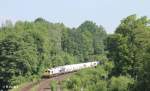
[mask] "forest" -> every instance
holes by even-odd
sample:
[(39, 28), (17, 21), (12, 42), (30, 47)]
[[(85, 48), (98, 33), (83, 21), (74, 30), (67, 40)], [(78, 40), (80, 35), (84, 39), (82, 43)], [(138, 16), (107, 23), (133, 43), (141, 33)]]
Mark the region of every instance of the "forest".
[(70, 77), (65, 79), (62, 83), (63, 91), (150, 91), (150, 28), (150, 19), (145, 16), (139, 17), (134, 14), (122, 19), (120, 23), (113, 34), (108, 34), (102, 25), (98, 25), (94, 22), (88, 20), (84, 22), (76, 28), (70, 28), (66, 26), (62, 23), (52, 23), (40, 17), (32, 21), (18, 21), (14, 24), (8, 20), (0, 27), (0, 89), (4, 85), (8, 84), (12, 86), (18, 85), (29, 81), (33, 81), (41, 78), (45, 70), (48, 68), (64, 65), (85, 62), (98, 60), (101, 63), (98, 67), (81, 70)]

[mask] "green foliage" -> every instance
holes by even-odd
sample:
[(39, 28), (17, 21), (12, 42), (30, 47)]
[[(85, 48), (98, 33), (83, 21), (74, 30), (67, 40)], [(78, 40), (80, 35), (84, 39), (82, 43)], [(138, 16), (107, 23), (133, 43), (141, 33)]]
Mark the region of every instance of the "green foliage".
[(103, 91), (107, 91), (107, 81), (106, 81), (108, 77), (108, 73), (105, 69), (104, 70), (105, 66), (100, 66), (96, 68), (91, 68), (83, 70), (82, 70), (69, 78), (65, 80), (64, 79), (63, 85), (63, 89), (68, 89), (70, 91), (81, 91), (79, 90), (88, 91), (98, 91), (102, 90)]
[(105, 53), (104, 52), (104, 44), (103, 42), (106, 37), (106, 33), (102, 26), (98, 26), (94, 23), (90, 21), (86, 21), (80, 25), (77, 29), (73, 28), (75, 29), (68, 29), (63, 32), (62, 42), (62, 46), (63, 50), (76, 56), (77, 56), (80, 61), (87, 61), (91, 58), (89, 56), (93, 55), (97, 55)]
[(76, 57), (74, 57), (74, 56), (69, 54), (65, 52), (61, 52), (63, 53), (55, 54), (57, 55), (53, 56), (51, 62), (52, 60), (52, 67), (54, 67), (64, 65), (76, 63), (77, 61)]
[[(73, 29), (66, 27), (61, 23), (51, 23), (42, 18), (38, 18), (33, 22), (22, 21), (18, 21), (13, 25), (10, 20), (1, 26), (0, 31), (0, 81), (10, 85), (16, 85), (26, 81), (33, 81), (41, 77), (45, 69), (52, 67), (63, 65), (76, 63), (90, 61), (100, 61), (101, 65), (100, 67), (90, 69), (82, 70), (74, 75), (73, 77), (69, 78), (62, 83), (64, 91), (128, 91), (150, 91), (150, 61), (149, 63), (150, 57), (150, 20), (146, 17), (138, 17), (135, 15), (131, 15), (121, 21), (121, 24), (117, 28), (114, 34), (107, 36), (104, 28), (91, 21), (86, 21), (82, 23), (79, 27)], [(52, 82), (52, 90), (56, 91), (56, 82)]]
[(149, 53), (150, 35), (150, 28), (149, 23), (150, 25), (150, 21), (146, 16), (138, 18), (137, 17), (136, 15), (131, 15), (121, 21), (121, 23), (117, 29), (114, 35), (110, 35), (107, 39), (107, 48), (109, 52), (108, 54), (108, 58), (113, 61), (115, 65), (111, 75), (118, 75), (116, 76), (123, 75), (130, 75), (137, 81), (134, 88), (132, 90), (134, 89), (136, 91), (148, 91), (150, 90), (149, 85), (148, 86), (150, 80), (148, 75), (149, 73), (147, 69), (149, 69), (149, 66), (147, 66), (149, 63)]
[[(82, 70), (69, 78), (63, 81), (63, 89), (70, 91), (81, 91), (79, 90), (86, 91), (129, 91), (131, 87), (134, 83), (134, 79), (130, 77), (126, 76), (122, 76), (116, 77), (112, 76), (111, 78), (108, 77), (109, 73), (109, 70), (106, 69), (106, 66), (108, 69), (108, 67), (107, 63), (106, 65), (102, 65), (96, 68), (90, 69)], [(111, 66), (109, 67), (110, 69), (111, 67)]]
[(128, 57), (129, 53), (127, 42), (127, 38), (122, 36), (123, 35), (117, 34), (113, 35), (110, 35), (107, 40), (107, 49), (109, 50), (109, 54), (108, 55), (109, 59), (114, 61), (115, 67), (113, 73), (114, 74), (120, 74), (120, 73), (124, 74), (128, 73), (126, 72), (132, 68), (128, 67), (129, 65), (130, 67), (131, 63)]
[[(64, 81), (64, 89), (72, 90), (93, 91), (149, 91), (150, 89), (150, 65), (150, 61), (149, 63), (150, 57), (150, 46), (149, 48), (150, 42), (150, 20), (146, 17), (139, 17), (139, 18), (135, 15), (131, 15), (121, 21), (121, 23), (116, 30), (114, 34), (108, 36), (105, 43), (106, 47), (106, 48), (108, 52), (101, 52), (104, 51), (98, 48), (100, 48), (104, 49), (105, 47), (101, 44), (101, 40), (100, 42), (97, 37), (95, 41), (95, 36), (99, 37), (101, 36), (99, 35), (104, 33), (100, 32), (102, 33), (94, 32), (98, 30), (98, 27), (93, 22), (87, 21), (82, 24), (77, 28), (77, 32), (81, 35), (80, 39), (85, 45), (80, 44), (81, 49), (78, 53), (82, 54), (81, 58), (85, 59), (96, 60), (101, 60), (101, 64), (103, 64), (104, 65), (91, 71), (91, 69), (85, 70), (78, 73), (74, 76), (69, 79)], [(112, 61), (108, 61), (104, 54), (107, 54), (108, 60)], [(78, 46), (74, 48), (78, 49)], [(102, 53), (104, 53), (102, 55), (98, 55)], [(102, 39), (105, 37), (101, 38)], [(77, 42), (80, 43), (82, 42)]]
[(135, 83), (134, 91), (142, 91), (140, 90), (145, 91), (149, 91), (150, 89), (150, 52), (148, 47), (148, 53), (145, 55), (144, 60), (146, 60), (144, 63), (144, 67), (143, 68), (140, 72), (139, 77), (136, 84)]
[(69, 64), (77, 63), (86, 61), (103, 60), (103, 61), (107, 60), (104, 50), (104, 45), (103, 41), (106, 37), (106, 33), (102, 26), (98, 26), (94, 23), (90, 21), (86, 21), (77, 28), (75, 28), (71, 29), (66, 27), (61, 23), (51, 23), (42, 18), (37, 18), (34, 22), (22, 21), (18, 21), (13, 25), (10, 20), (5, 22), (7, 23), (3, 25), (0, 29), (0, 81), (12, 85), (17, 85), (22, 83), (26, 81), (33, 81), (40, 78), (45, 70), (46, 69), (52, 67)]
[(57, 82), (54, 80), (53, 79), (50, 83), (50, 85), (51, 91), (57, 91)]
[[(52, 61), (53, 57), (61, 51), (61, 33), (62, 29), (65, 29), (63, 24), (53, 24), (41, 19), (37, 19), (36, 22), (26, 22), (18, 21), (14, 26), (8, 27), (8, 25), (0, 28), (1, 32), (0, 30), (0, 81), (14, 85), (19, 84), (25, 81), (32, 80), (38, 78), (42, 75), (44, 70), (47, 68), (52, 66)], [(69, 58), (74, 61), (73, 57), (67, 56), (65, 57), (64, 55), (64, 59), (63, 62), (65, 59), (69, 60)], [(68, 61), (66, 61), (67, 64), (71, 63)], [(35, 77), (37, 74), (39, 77)]]
[(108, 91), (107, 85), (107, 81), (103, 80), (99, 80), (95, 87), (95, 91)]
[(118, 76), (120, 77), (112, 77), (110, 81), (109, 90), (112, 91), (130, 91), (130, 87), (129, 86), (134, 84), (134, 82), (133, 78), (122, 76)]
[[(149, 20), (145, 17), (137, 18), (136, 15), (132, 15), (124, 19), (116, 30), (116, 34), (115, 35), (111, 35), (108, 39), (107, 47), (109, 51), (109, 59), (110, 57), (112, 61), (113, 60), (116, 66), (115, 67), (116, 73), (114, 74), (129, 74), (135, 77), (142, 68), (143, 65), (140, 63), (143, 63), (143, 58), (147, 44), (146, 42), (148, 41), (150, 36), (148, 34), (149, 26), (146, 25), (149, 24)], [(144, 54), (141, 54), (142, 53)]]

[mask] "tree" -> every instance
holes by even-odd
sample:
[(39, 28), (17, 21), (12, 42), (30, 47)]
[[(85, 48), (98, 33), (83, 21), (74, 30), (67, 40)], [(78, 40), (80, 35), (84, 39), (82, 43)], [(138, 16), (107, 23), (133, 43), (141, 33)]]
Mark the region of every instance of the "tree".
[[(110, 55), (109, 55), (111, 59), (115, 62), (115, 68), (119, 68), (119, 71), (116, 70), (115, 72), (119, 74), (129, 74), (136, 78), (137, 78), (138, 72), (142, 69), (143, 63), (143, 55), (144, 55), (147, 43), (146, 42), (149, 38), (149, 36), (145, 36), (148, 34), (146, 34), (149, 29), (148, 23), (149, 25), (149, 19), (146, 17), (137, 18), (136, 15), (132, 15), (130, 16), (129, 16), (123, 20), (122, 20), (120, 25), (119, 26), (116, 30), (116, 34), (120, 34), (121, 37), (115, 38), (115, 41), (115, 42), (114, 43), (114, 38), (108, 38), (108, 41), (111, 43), (108, 43), (108, 50), (110, 50)], [(122, 39), (124, 39), (120, 41), (116, 41), (117, 40), (119, 40)], [(113, 46), (114, 44), (115, 46), (115, 47)], [(115, 45), (118, 44), (120, 45)], [(110, 49), (112, 48), (113, 50)], [(118, 55), (118, 59), (117, 57)]]
[(128, 61), (128, 54), (129, 52), (127, 44), (127, 38), (122, 36), (123, 35), (117, 34), (113, 35), (110, 35), (107, 39), (107, 50), (109, 50), (108, 58), (114, 62), (115, 66), (112, 73), (114, 75), (127, 74), (128, 70), (130, 70), (130, 67), (128, 68), (126, 67), (130, 66), (131, 62), (130, 61), (129, 59)]
[[(144, 62), (142, 70), (141, 69), (138, 75), (137, 83), (135, 84), (134, 91), (142, 91), (140, 90), (145, 91), (149, 91), (150, 89), (150, 48), (148, 44), (147, 47), (148, 45), (145, 55), (143, 57)], [(150, 41), (150, 39), (148, 43), (149, 45)]]
[[(72, 28), (72, 29), (67, 27), (62, 23), (51, 23), (46, 20), (42, 18), (38, 18), (34, 21), (29, 22), (27, 21), (17, 21), (14, 25), (10, 22), (9, 22), (4, 26), (0, 27), (0, 77), (0, 81), (4, 81), (9, 84), (13, 85), (17, 85), (22, 83), (23, 82), (27, 81), (31, 81), (35, 79), (40, 78), (45, 70), (45, 69), (57, 66), (75, 63), (88, 61), (99, 60), (107, 60), (107, 59), (104, 53), (104, 44), (103, 42), (106, 37), (106, 33), (103, 27), (101, 26), (96, 25), (94, 22), (90, 21), (86, 21), (77, 28)], [(75, 81), (77, 80), (79, 79), (75, 79)]]
[(134, 81), (132, 78), (121, 76), (117, 77), (113, 77), (111, 78), (109, 87), (110, 91), (130, 91), (130, 86), (133, 85)]

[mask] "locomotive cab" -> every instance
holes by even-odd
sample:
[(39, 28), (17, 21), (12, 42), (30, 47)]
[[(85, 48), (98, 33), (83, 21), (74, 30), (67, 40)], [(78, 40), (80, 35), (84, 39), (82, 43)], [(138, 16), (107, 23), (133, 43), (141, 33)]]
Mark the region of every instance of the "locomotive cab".
[(52, 75), (53, 73), (53, 71), (52, 70), (48, 70), (49, 75)]
[(49, 78), (49, 73), (47, 69), (45, 72), (44, 70), (44, 73), (42, 77), (43, 78)]
[(43, 78), (49, 78), (53, 73), (53, 71), (48, 69), (48, 70), (45, 71), (42, 77)]

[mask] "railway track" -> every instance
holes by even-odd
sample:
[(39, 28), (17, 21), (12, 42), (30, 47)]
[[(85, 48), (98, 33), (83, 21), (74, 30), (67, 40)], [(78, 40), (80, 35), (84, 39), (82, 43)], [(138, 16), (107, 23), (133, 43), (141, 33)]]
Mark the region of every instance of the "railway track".
[[(36, 91), (50, 91), (50, 81), (52, 80), (56, 80), (58, 83), (58, 81), (62, 81), (65, 77), (71, 74), (76, 71), (87, 68), (91, 67), (95, 67), (101, 62), (97, 61), (91, 61), (93, 62), (89, 62), (83, 63), (73, 64), (61, 66), (55, 67), (47, 70), (46, 72), (48, 75), (52, 75), (56, 77), (53, 77), (49, 79), (43, 79), (40, 81), (36, 83), (29, 84), (29, 85), (21, 89), (23, 90), (20, 91), (30, 91), (30, 89), (34, 87), (36, 84), (37, 88)], [(57, 91), (61, 91), (61, 87), (59, 84), (58, 89)], [(56, 76), (55, 76), (56, 74), (62, 74)], [(66, 73), (64, 74), (61, 73)], [(72, 73), (69, 73), (70, 72)]]
[[(21, 91), (30, 91), (35, 85), (36, 87), (36, 89), (35, 87), (36, 91), (51, 91), (50, 88), (51, 90), (50, 86), (50, 82), (51, 80), (55, 80), (59, 83), (62, 81), (63, 80), (73, 74), (74, 73), (66, 73), (68, 74), (63, 74), (47, 79), (43, 79), (38, 82), (32, 83), (29, 84), (21, 89)], [(57, 88), (58, 86), (57, 90), (57, 91), (61, 91), (61, 87), (60, 84), (59, 84), (58, 84)]]

